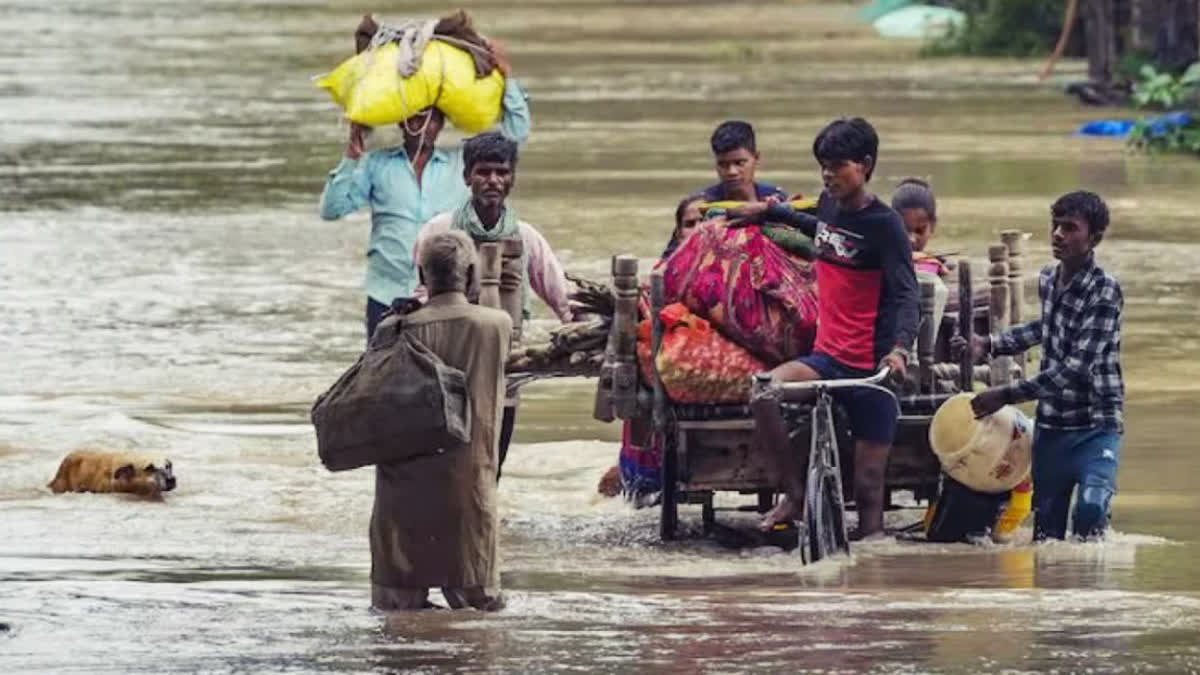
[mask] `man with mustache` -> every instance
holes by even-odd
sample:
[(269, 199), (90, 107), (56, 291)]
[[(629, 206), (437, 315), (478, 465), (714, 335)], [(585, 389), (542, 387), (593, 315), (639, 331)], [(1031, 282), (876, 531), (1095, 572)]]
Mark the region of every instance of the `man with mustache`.
[[(365, 320), (368, 340), (382, 317), (395, 299), (412, 297), (417, 285), (417, 271), (413, 249), (420, 227), (436, 214), (455, 208), (467, 197), (467, 190), (460, 177), (463, 169), (463, 153), (459, 148), (436, 148), (435, 143), (445, 123), (444, 114), (436, 108), (429, 108), (401, 123), (403, 146), (365, 151), (368, 127), (352, 123), (344, 158), (329, 175), (320, 202), (320, 216), (326, 220), (336, 220), (365, 206), (371, 208), (371, 231), (367, 254), (366, 291), (368, 296)], [(524, 142), (530, 134), (530, 113), (525, 94), (512, 76), (507, 52), (499, 41), (491, 41), (490, 53), (505, 78), (500, 131), (517, 142)]]
[[(561, 321), (570, 321), (572, 316), (567, 293), (567, 281), (562, 267), (545, 238), (530, 224), (519, 220), (515, 209), (506, 201), (515, 183), (518, 159), (518, 143), (497, 132), (488, 132), (468, 139), (463, 146), (463, 179), (471, 195), (454, 209), (437, 216), (424, 225), (418, 235), (415, 251), (418, 256), (423, 242), (434, 235), (454, 230), (464, 231), (477, 243), (517, 239), (522, 242), (525, 261), (522, 287), (524, 316), (528, 318), (530, 311), (530, 291), (538, 295)], [(515, 424), (517, 398), (515, 392), (506, 398), (500, 437), (499, 457), (496, 474), (498, 480)]]

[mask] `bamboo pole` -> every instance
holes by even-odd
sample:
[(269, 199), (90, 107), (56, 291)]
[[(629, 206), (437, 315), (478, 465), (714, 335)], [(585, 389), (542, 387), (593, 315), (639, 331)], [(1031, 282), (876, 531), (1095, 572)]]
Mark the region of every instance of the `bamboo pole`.
[[(1004, 331), (1009, 327), (1008, 318), (1009, 302), (1008, 269), (1008, 248), (1003, 244), (989, 245), (988, 254), (990, 263), (989, 272), (989, 279), (991, 290), (991, 302), (989, 308), (990, 333), (994, 335)], [(993, 357), (991, 372), (991, 386), (1007, 384), (1010, 380), (1011, 358), (1006, 356)]]
[(1078, 0), (1068, 0), (1064, 13), (1063, 26), (1056, 45), (1053, 51), (1038, 77), (1039, 80), (1045, 80), (1051, 73), (1056, 63), (1062, 55), (1068, 43), (1076, 17)]

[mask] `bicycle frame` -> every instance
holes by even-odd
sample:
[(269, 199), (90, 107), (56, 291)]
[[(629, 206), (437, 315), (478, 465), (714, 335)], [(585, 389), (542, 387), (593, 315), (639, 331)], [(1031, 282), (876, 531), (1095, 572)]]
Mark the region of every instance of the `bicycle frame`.
[(883, 367), (875, 375), (865, 378), (778, 383), (772, 382), (768, 374), (755, 375), (754, 398), (769, 398), (781, 406), (784, 401), (804, 399), (815, 392), (816, 399), (811, 412), (811, 436), (802, 513), (809, 542), (809, 561), (816, 561), (840, 550), (849, 553), (849, 540), (845, 525), (843, 490), (838, 443), (833, 418), (832, 390), (848, 388), (868, 388), (885, 392), (899, 408), (893, 391), (880, 385), (890, 374), (890, 368)]

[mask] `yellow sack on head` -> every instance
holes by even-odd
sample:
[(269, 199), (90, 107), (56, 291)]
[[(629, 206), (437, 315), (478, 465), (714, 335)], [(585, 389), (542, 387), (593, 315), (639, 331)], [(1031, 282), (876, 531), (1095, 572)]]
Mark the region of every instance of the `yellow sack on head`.
[(425, 47), (419, 69), (412, 77), (400, 78), (396, 64), (398, 45), (391, 43), (368, 50), (346, 60), (329, 73), (316, 79), (316, 86), (327, 91), (351, 121), (370, 126), (380, 126), (399, 123), (431, 105), (439, 108), (454, 126), (467, 133), (480, 133), (499, 121), (504, 87), (504, 76), (496, 69), (484, 78), (476, 78), (474, 61), (470, 53), (435, 39)]

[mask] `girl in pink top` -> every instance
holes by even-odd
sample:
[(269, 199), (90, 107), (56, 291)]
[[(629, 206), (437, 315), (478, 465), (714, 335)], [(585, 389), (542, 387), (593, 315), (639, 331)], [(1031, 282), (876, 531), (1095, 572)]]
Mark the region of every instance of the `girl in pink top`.
[(914, 269), (919, 282), (924, 279), (934, 281), (934, 326), (940, 330), (949, 291), (943, 279), (949, 271), (942, 257), (927, 253), (925, 249), (937, 226), (936, 201), (930, 185), (926, 181), (909, 177), (901, 180), (892, 196), (892, 208), (900, 214), (911, 243)]
[(892, 198), (892, 208), (901, 215), (912, 246), (914, 267), (917, 272), (923, 272), (941, 277), (948, 271), (941, 258), (925, 252), (926, 246), (933, 235), (937, 224), (936, 201), (930, 185), (925, 181), (910, 177), (900, 181)]

